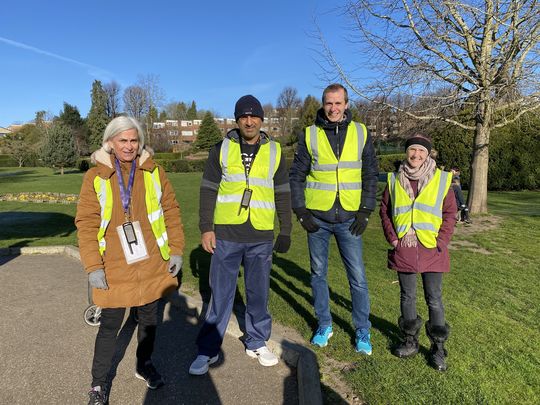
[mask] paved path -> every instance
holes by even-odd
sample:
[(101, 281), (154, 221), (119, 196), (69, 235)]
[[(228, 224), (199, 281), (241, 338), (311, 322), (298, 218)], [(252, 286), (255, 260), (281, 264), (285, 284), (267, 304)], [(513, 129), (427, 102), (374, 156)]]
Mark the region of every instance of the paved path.
[[(84, 324), (83, 312), (87, 305), (87, 291), (86, 276), (78, 260), (62, 255), (23, 255), (19, 256), (0, 256), (0, 404), (35, 404), (39, 403), (86, 404), (91, 375), (90, 370), (94, 342), (97, 328)], [(261, 367), (257, 361), (246, 356), (241, 341), (230, 335), (226, 336), (220, 360), (205, 377), (190, 376), (187, 371), (196, 351), (195, 342), (199, 322), (197, 310), (180, 297), (174, 304), (168, 303), (163, 306), (163, 321), (158, 330), (156, 344), (155, 363), (166, 381), (166, 386), (156, 391), (148, 390), (144, 382), (134, 377), (135, 352), (135, 323), (128, 318), (120, 334), (121, 349), (117, 354), (117, 359), (122, 359), (117, 368), (110, 399), (112, 404), (298, 404), (298, 387), (295, 370), (282, 361), (276, 367)]]

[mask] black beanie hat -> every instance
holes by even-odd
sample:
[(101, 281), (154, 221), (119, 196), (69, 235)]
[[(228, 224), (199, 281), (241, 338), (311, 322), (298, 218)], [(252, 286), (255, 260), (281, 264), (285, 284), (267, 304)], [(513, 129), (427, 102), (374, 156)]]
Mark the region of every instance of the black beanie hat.
[(264, 112), (261, 104), (258, 99), (251, 95), (242, 96), (236, 103), (234, 115), (236, 122), (242, 116), (247, 115), (256, 116), (264, 120)]
[(432, 147), (431, 142), (429, 139), (422, 135), (418, 134), (414, 135), (405, 142), (405, 150), (406, 152), (408, 148), (413, 145), (418, 145), (422, 146), (427, 149), (428, 155), (431, 151)]

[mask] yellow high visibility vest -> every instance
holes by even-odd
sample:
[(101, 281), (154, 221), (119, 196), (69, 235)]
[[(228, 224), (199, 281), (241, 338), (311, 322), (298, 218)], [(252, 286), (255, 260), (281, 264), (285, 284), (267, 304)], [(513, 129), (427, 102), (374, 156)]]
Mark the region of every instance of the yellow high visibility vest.
[[(169, 260), (170, 256), (170, 250), (163, 212), (160, 201), (162, 196), (161, 186), (158, 166), (152, 172), (144, 170), (145, 199), (148, 219), (160, 250), (161, 255), (164, 260)], [(97, 236), (100, 254), (103, 255), (106, 249), (105, 233), (112, 217), (113, 197), (110, 179), (104, 179), (97, 175), (94, 179), (94, 189), (101, 207), (101, 221)]]
[(220, 162), (222, 170), (222, 179), (219, 186), (217, 199), (214, 214), (214, 224), (225, 225), (233, 225), (245, 223), (249, 218), (254, 228), (258, 230), (272, 230), (274, 226), (275, 209), (274, 186), (273, 178), (281, 160), (281, 149), (279, 144), (273, 141), (261, 144), (258, 152), (252, 163), (249, 174), (249, 188), (253, 191), (248, 209), (240, 208), (241, 199), (246, 188), (246, 178), (244, 166), (241, 159), (241, 148), (239, 143), (225, 137), (222, 144), (220, 152)]
[(418, 239), (426, 248), (434, 248), (438, 245), (436, 240), (442, 221), (442, 212), (443, 202), (451, 185), (451, 173), (436, 169), (434, 176), (413, 201), (398, 181), (396, 173), (388, 173), (388, 184), (392, 210), (392, 220), (399, 239), (406, 235), (411, 226), (415, 231)]
[(312, 160), (311, 169), (306, 179), (305, 198), (307, 208), (325, 211), (331, 209), (338, 194), (342, 207), (348, 211), (356, 211), (360, 207), (362, 187), (362, 153), (367, 137), (367, 131), (363, 123), (351, 122), (348, 126), (342, 153), (338, 161), (329, 142), (324, 130), (314, 125), (306, 128), (306, 145)]

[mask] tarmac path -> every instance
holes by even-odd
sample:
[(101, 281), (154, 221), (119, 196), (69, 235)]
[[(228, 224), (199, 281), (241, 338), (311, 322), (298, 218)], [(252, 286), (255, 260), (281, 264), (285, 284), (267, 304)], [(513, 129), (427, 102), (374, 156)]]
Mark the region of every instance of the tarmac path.
[[(40, 403), (87, 404), (91, 378), (90, 368), (97, 328), (86, 325), (82, 314), (87, 306), (87, 279), (79, 261), (63, 255), (22, 255), (18, 256), (0, 256), (0, 404), (35, 404)], [(144, 382), (134, 378), (136, 322), (128, 316), (119, 336), (120, 348), (116, 354), (116, 360), (122, 360), (117, 366), (111, 389), (110, 404), (298, 404), (298, 386), (295, 369), (282, 361), (275, 367), (261, 367), (257, 360), (247, 357), (241, 340), (228, 334), (225, 338), (219, 362), (212, 366), (206, 376), (189, 376), (188, 368), (196, 353), (195, 339), (199, 328), (199, 313), (180, 295), (174, 301), (163, 304), (163, 321), (158, 327), (154, 363), (166, 382), (166, 386), (154, 391), (147, 389)]]

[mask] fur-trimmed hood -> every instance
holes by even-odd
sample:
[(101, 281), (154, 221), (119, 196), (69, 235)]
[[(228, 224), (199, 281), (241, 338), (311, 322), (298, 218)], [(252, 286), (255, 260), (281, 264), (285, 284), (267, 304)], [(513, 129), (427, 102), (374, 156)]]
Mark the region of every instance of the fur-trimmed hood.
[[(90, 157), (91, 163), (96, 165), (100, 163), (114, 170), (113, 160), (112, 162), (113, 152), (107, 152), (105, 148), (101, 146), (101, 148), (92, 153)], [(153, 157), (154, 153), (153, 149), (146, 145), (145, 145), (142, 152), (139, 156), (139, 166), (142, 166), (148, 159)]]

